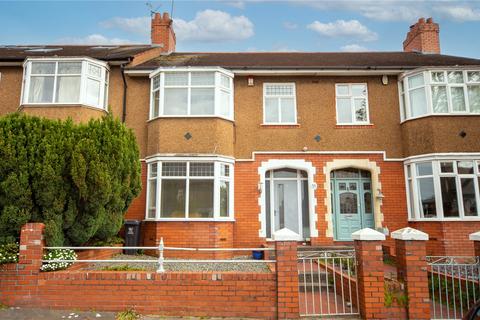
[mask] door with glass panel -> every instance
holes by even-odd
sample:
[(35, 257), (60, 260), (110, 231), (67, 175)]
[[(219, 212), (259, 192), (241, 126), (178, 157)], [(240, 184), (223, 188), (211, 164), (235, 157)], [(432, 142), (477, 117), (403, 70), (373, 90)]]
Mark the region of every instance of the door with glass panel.
[(332, 206), (334, 213), (334, 232), (336, 240), (347, 241), (351, 241), (351, 234), (356, 231), (367, 227), (374, 228), (373, 205), (371, 186), (370, 172), (356, 169), (342, 169), (331, 173), (333, 193), (332, 196)]
[(309, 218), (307, 174), (303, 171), (292, 169), (281, 169), (266, 172), (266, 212), (267, 238), (272, 238), (273, 233), (281, 229), (286, 228), (300, 235), (304, 239), (309, 238)]

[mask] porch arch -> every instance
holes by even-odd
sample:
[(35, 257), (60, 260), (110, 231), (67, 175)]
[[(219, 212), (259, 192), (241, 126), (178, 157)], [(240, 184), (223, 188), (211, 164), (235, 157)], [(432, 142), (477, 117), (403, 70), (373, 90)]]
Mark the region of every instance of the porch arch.
[(375, 162), (367, 159), (336, 159), (326, 163), (323, 169), (325, 177), (324, 189), (326, 193), (325, 200), (325, 205), (326, 209), (325, 220), (327, 224), (326, 237), (333, 238), (334, 234), (332, 201), (331, 196), (332, 191), (331, 188), (331, 180), (330, 175), (332, 171), (348, 168), (354, 168), (369, 171), (371, 174), (372, 191), (373, 201), (373, 209), (375, 228), (381, 228), (384, 220), (383, 214), (381, 210), (382, 200), (377, 197), (381, 188), (381, 184), (379, 180), (380, 169)]
[(262, 162), (260, 167), (258, 168), (259, 180), (259, 193), (258, 202), (260, 209), (259, 217), (260, 225), (259, 236), (265, 238), (266, 236), (266, 214), (265, 176), (267, 171), (286, 168), (305, 171), (307, 174), (308, 185), (309, 209), (310, 237), (318, 237), (318, 232), (316, 224), (317, 220), (316, 208), (317, 202), (315, 195), (315, 191), (317, 187), (315, 180), (316, 169), (311, 162), (299, 159), (272, 159), (267, 161)]

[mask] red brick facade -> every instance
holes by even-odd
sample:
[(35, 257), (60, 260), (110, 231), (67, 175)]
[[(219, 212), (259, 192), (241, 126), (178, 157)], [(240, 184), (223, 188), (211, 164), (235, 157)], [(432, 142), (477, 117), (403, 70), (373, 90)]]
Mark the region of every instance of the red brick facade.
[(439, 35), (439, 25), (433, 22), (432, 18), (428, 18), (426, 21), (424, 18), (420, 18), (417, 23), (411, 26), (406, 38), (403, 44), (404, 51), (411, 52), (433, 53), (438, 54), (440, 53)]
[[(327, 163), (339, 159), (366, 159), (375, 163), (380, 170), (378, 178), (384, 198), (381, 204), (381, 212), (383, 216), (382, 226), (390, 231), (396, 230), (409, 226), (424, 231), (430, 235), (430, 239), (427, 243), (427, 255), (473, 254), (473, 245), (468, 239), (469, 234), (480, 230), (480, 222), (453, 221), (443, 222), (408, 222), (403, 162), (399, 161), (385, 161), (382, 154), (271, 154), (256, 155), (254, 161), (236, 161), (235, 166), (235, 190), (234, 194), (235, 204), (234, 215), (235, 221), (229, 222), (193, 222), (144, 222), (142, 225), (143, 245), (157, 245), (163, 236), (166, 246), (201, 247), (255, 247), (267, 244), (266, 239), (259, 236), (260, 226), (259, 216), (260, 212), (259, 200), (260, 194), (258, 187), (260, 180), (258, 169), (264, 161), (272, 159), (301, 159), (311, 163), (316, 168), (315, 181), (318, 187), (315, 191), (318, 236), (311, 239), (311, 245), (351, 245), (351, 242), (342, 242), (334, 241), (333, 237), (326, 237), (327, 223), (326, 219), (327, 209), (325, 203), (326, 191), (324, 187), (326, 177), (323, 171)], [(126, 219), (144, 220), (146, 201), (146, 187), (142, 192), (133, 202), (126, 215)], [(390, 253), (395, 255), (395, 242), (388, 238), (384, 243)], [(142, 185), (146, 185), (147, 171), (145, 162), (142, 160)], [(226, 252), (207, 256), (226, 257)]]

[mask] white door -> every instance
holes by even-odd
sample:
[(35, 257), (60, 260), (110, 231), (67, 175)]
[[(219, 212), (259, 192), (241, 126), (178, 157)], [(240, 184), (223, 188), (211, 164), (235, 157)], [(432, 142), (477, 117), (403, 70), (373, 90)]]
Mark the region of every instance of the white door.
[(286, 228), (296, 233), (301, 235), (299, 226), (301, 226), (301, 215), (299, 211), (300, 209), (298, 195), (298, 181), (294, 180), (274, 180), (273, 196), (274, 200), (274, 229), (275, 231)]

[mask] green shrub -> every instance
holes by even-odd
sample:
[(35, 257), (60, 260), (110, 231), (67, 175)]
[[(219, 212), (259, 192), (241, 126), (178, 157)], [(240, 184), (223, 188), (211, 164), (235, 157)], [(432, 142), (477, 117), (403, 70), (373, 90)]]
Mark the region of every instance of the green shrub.
[[(77, 255), (73, 250), (67, 249), (54, 249), (49, 251), (43, 255), (43, 260), (77, 260)], [(53, 271), (62, 270), (68, 268), (74, 262), (44, 262), (40, 269), (42, 271)]]
[(117, 320), (133, 320), (140, 319), (140, 315), (134, 310), (132, 309), (131, 309), (117, 313), (116, 317), (114, 318)]
[(19, 244), (17, 243), (10, 243), (6, 244), (0, 245), (0, 264), (12, 263), (16, 263), (18, 262), (19, 252)]
[(101, 270), (106, 271), (145, 271), (145, 268), (132, 266), (125, 264), (126, 265), (106, 266), (101, 269)]
[(46, 227), (45, 232), (46, 242), (48, 246), (81, 245), (92, 239), (105, 240), (117, 234), (122, 225), (124, 215), (132, 201), (141, 191), (141, 171), (138, 148), (134, 133), (118, 120), (109, 115), (97, 120), (91, 120), (86, 124), (75, 124), (70, 120), (62, 121), (37, 118), (21, 114), (11, 114), (0, 119), (0, 199), (0, 243), (8, 243), (18, 240), (21, 226), (28, 222), (44, 222)]

